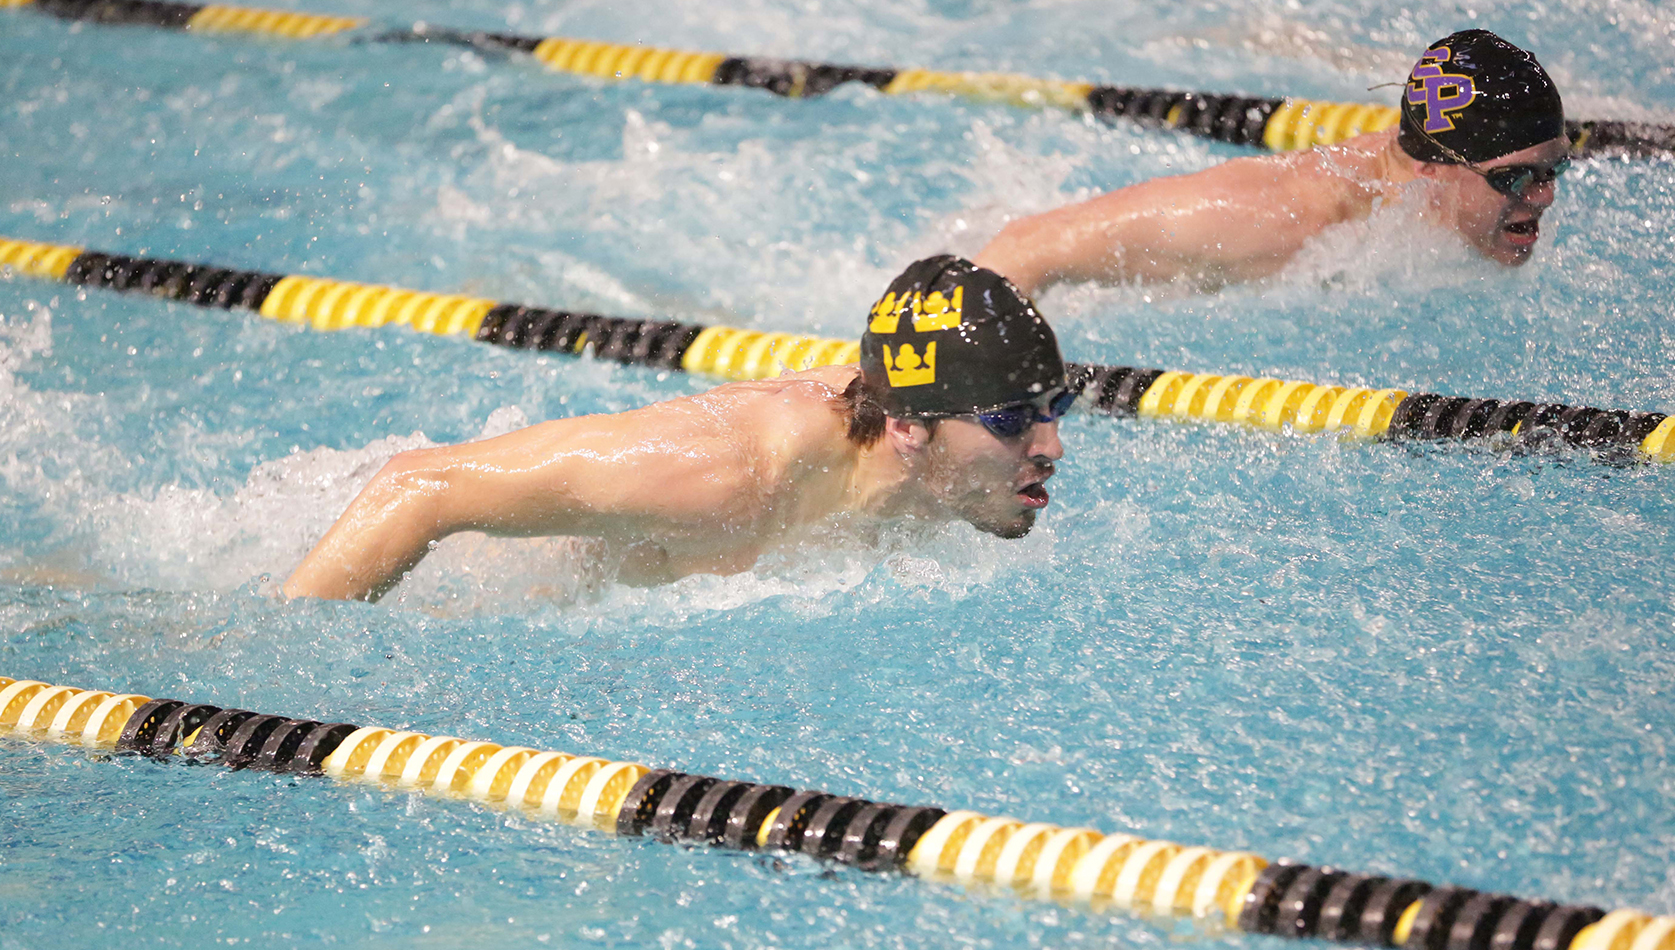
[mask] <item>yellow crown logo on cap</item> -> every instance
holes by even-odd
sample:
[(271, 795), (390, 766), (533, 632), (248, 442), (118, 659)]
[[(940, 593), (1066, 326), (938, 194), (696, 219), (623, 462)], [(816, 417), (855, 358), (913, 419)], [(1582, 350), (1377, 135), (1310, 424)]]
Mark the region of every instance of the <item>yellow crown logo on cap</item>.
[(905, 311), (912, 313), (912, 327), (915, 332), (927, 332), (957, 328), (963, 320), (963, 287), (955, 287), (951, 299), (938, 290), (926, 295), (918, 291), (897, 295), (893, 292), (887, 294), (877, 302), (871, 312), (869, 330), (876, 334), (895, 334)]
[(951, 301), (938, 290), (921, 299), (919, 294), (914, 295), (912, 307), (914, 313), (913, 327), (916, 332), (925, 332), (957, 328), (963, 320), (963, 286), (956, 286)]
[(892, 334), (896, 332), (900, 321), (901, 314), (896, 295), (892, 292), (887, 294), (876, 303), (872, 311), (872, 318), (869, 325), (869, 330), (876, 334)]
[(923, 358), (916, 352), (912, 344), (903, 344), (895, 355), (887, 344), (883, 348), (883, 360), (890, 385), (896, 388), (916, 386), (935, 382), (936, 345), (934, 341), (927, 344)]

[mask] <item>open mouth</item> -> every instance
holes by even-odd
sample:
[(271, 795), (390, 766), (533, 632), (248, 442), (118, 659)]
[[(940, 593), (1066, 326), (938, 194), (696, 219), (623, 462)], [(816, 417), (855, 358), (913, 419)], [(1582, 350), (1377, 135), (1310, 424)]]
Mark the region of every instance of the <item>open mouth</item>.
[(1046, 507), (1049, 502), (1049, 495), (1043, 483), (1035, 482), (1025, 486), (1016, 493), (1022, 503), (1026, 508), (1039, 509)]
[(1525, 246), (1534, 244), (1539, 237), (1539, 224), (1538, 219), (1532, 219), (1510, 222), (1503, 226), (1503, 230), (1512, 243)]

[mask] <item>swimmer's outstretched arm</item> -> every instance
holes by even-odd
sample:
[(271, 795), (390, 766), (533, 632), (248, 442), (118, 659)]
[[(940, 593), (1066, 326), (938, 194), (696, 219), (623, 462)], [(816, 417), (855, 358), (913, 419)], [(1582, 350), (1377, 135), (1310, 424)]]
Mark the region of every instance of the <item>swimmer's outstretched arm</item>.
[(1344, 215), (1338, 198), (1306, 187), (1310, 174), (1298, 170), (1294, 157), (1265, 156), (1231, 160), (1200, 172), (1142, 182), (1078, 203), (1010, 222), (975, 258), (975, 262), (1005, 275), (1027, 295), (1035, 295), (1057, 281), (1164, 282), (1182, 279), (1214, 285), (1264, 276), (1280, 268), (1312, 236)]
[(575, 535), (626, 538), (699, 530), (719, 520), (738, 518), (741, 499), (748, 498), (751, 472), (734, 443), (718, 436), (712, 420), (667, 402), (626, 413), (552, 421), (481, 442), (401, 453), (393, 458), (366, 487), (283, 585), (286, 596), (377, 600), (424, 558), (433, 543), (459, 531), (480, 531), (503, 536)]

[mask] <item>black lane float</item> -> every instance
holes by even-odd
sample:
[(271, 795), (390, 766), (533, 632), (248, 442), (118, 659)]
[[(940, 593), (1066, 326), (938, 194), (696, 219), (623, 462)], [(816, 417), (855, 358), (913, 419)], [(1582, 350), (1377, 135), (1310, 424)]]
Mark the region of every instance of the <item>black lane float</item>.
[(1540, 901), (1267, 859), (1251, 854), (930, 807), (884, 803), (821, 791), (693, 774), (595, 757), (344, 723), (306, 720), (239, 709), (0, 677), (0, 733), (174, 761), (338, 778), (470, 800), (605, 832), (729, 848), (803, 854), (869, 871), (895, 871), (1106, 911), (1193, 918), (1211, 928), (1411, 950), (1675, 950), (1675, 918)]
[[(1152, 127), (1174, 129), (1222, 142), (1285, 151), (1324, 145), (1395, 125), (1399, 112), (1390, 106), (1118, 87), (998, 73), (950, 72), (909, 68), (870, 67), (680, 51), (552, 37), (526, 37), (492, 32), (454, 30), (422, 23), (402, 28), (378, 27), (365, 18), (145, 0), (0, 0), (0, 6), (30, 6), (60, 18), (108, 24), (134, 24), (204, 33), (243, 32), (300, 39), (364, 30), (364, 39), (382, 42), (432, 42), (462, 45), (493, 52), (528, 54), (552, 70), (605, 78), (757, 88), (790, 98), (814, 98), (846, 83), (863, 83), (890, 95), (929, 92), (1030, 107), (1052, 107), (1087, 112), (1102, 118), (1125, 118)], [(1658, 155), (1675, 151), (1675, 126), (1621, 121), (1567, 121), (1576, 155), (1608, 151)]]
[[(611, 317), (312, 277), (269, 274), (0, 238), (0, 270), (88, 287), (143, 293), (209, 308), (252, 310), (265, 317), (324, 330), (400, 325), (440, 335), (464, 335), (499, 346), (598, 358), (622, 363), (737, 380), (770, 378), (784, 372), (857, 361), (857, 342), (667, 321)], [(1072, 379), (1087, 409), (1116, 416), (1247, 424), (1275, 431), (1334, 432), (1361, 439), (1508, 439), (1526, 443), (1556, 442), (1591, 450), (1612, 461), (1675, 461), (1675, 416), (1532, 401), (1458, 397), (1388, 388), (1348, 387), (1274, 378), (1071, 364)]]

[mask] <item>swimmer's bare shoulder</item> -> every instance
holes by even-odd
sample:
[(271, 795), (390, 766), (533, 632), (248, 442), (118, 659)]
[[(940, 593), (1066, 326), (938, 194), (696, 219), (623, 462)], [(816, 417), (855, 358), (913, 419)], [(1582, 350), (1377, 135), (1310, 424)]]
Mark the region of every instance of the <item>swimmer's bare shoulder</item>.
[(738, 382), (620, 414), (551, 423), (554, 456), (572, 453), (583, 444), (594, 457), (611, 453), (625, 462), (574, 469), (557, 465), (566, 491), (591, 501), (601, 517), (577, 520), (573, 501), (565, 524), (549, 521), (536, 533), (583, 533), (626, 544), (618, 580), (641, 585), (669, 582), (690, 573), (732, 574), (749, 569), (765, 551), (802, 526), (828, 516), (840, 502), (853, 452), (847, 439), (840, 395), (858, 370), (851, 366), (823, 368), (768, 380)]
[(751, 437), (759, 448), (771, 448), (788, 459), (820, 454), (823, 448), (841, 449), (846, 420), (839, 408), (840, 396), (859, 371), (851, 365), (819, 367), (799, 373), (789, 373), (773, 379), (730, 384), (693, 397), (739, 413), (743, 423), (738, 429)]
[(766, 380), (728, 384), (691, 398), (729, 421), (726, 430), (730, 439), (736, 441), (739, 457), (748, 463), (755, 486), (754, 497), (765, 502), (797, 490), (810, 474), (845, 464), (853, 454), (853, 445), (846, 440), (847, 419), (841, 407), (841, 395), (858, 371), (854, 365), (823, 367)]
[(1303, 152), (1270, 157), (1288, 163), (1290, 174), (1281, 180), (1284, 198), (1302, 212), (1301, 217), (1309, 236), (1328, 226), (1365, 217), (1376, 200), (1386, 193), (1383, 158), (1394, 132), (1379, 132), (1366, 134), (1334, 145), (1319, 147)]
[(1365, 136), (1350, 142), (1304, 152), (1236, 158), (1193, 175), (1161, 180), (1152, 199), (1160, 210), (1159, 244), (1174, 247), (1183, 277), (1219, 281), (1263, 278), (1279, 270), (1303, 245), (1329, 227), (1366, 216), (1377, 194), (1378, 136)]

